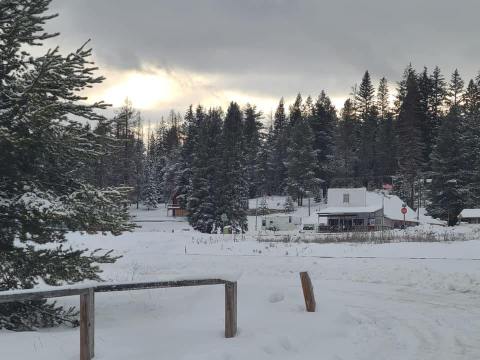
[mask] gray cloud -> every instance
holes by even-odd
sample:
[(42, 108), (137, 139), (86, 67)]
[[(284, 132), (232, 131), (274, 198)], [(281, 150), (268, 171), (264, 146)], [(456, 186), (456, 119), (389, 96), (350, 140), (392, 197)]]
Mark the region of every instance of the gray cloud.
[(405, 66), (410, 62), (417, 68), (440, 66), (447, 78), (454, 68), (458, 67), (465, 78), (474, 76), (480, 67), (479, 61), (480, 49), (478, 41), (480, 3), (475, 0), (452, 1), (434, 0), (405, 0), (401, 1), (381, 0), (292, 1), (286, 0), (180, 0), (170, 1), (148, 0), (54, 0), (51, 10), (60, 12), (60, 17), (51, 23), (51, 28), (62, 32), (61, 40), (64, 46), (73, 46), (91, 37), (97, 60), (108, 68), (129, 69), (140, 69), (146, 62), (174, 73), (177, 69), (199, 73), (219, 75), (220, 82), (217, 86), (278, 97), (283, 95), (290, 96), (297, 92), (317, 94), (323, 88), (335, 96), (347, 95), (352, 85), (360, 80), (364, 70), (369, 69), (375, 79), (385, 76), (392, 82), (398, 80)]

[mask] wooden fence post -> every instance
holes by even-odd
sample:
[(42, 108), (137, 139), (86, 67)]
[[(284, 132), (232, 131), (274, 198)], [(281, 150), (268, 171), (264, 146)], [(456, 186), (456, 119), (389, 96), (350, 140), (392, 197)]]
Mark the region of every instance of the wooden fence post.
[(226, 282), (225, 285), (225, 337), (228, 338), (235, 337), (237, 330), (237, 282)]
[(90, 288), (86, 294), (81, 294), (80, 297), (80, 360), (91, 360), (94, 355), (94, 296), (94, 289)]
[(306, 307), (307, 312), (315, 312), (316, 308), (316, 304), (315, 299), (312, 283), (310, 278), (308, 272), (300, 272), (300, 277), (304, 296)]

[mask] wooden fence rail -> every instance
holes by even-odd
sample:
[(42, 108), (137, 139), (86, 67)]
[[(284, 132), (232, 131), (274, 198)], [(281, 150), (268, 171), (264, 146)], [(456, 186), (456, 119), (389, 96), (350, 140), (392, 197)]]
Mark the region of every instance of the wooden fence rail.
[(8, 291), (0, 292), (0, 303), (4, 303), (18, 301), (27, 301), (79, 295), (80, 297), (80, 360), (91, 360), (94, 356), (94, 334), (95, 292), (101, 292), (124, 291), (148, 289), (194, 286), (213, 285), (225, 285), (225, 337), (230, 338), (235, 336), (237, 332), (237, 282), (214, 278), (210, 279), (197, 279), (168, 281), (146, 282), (111, 284), (104, 284), (93, 286), (80, 286), (64, 287), (59, 289), (43, 290), (28, 290)]

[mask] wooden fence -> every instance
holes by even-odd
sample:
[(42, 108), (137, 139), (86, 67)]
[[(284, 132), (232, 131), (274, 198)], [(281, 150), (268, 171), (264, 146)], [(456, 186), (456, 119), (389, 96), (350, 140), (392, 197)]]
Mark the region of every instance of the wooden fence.
[(213, 278), (211, 279), (199, 279), (168, 281), (128, 283), (114, 284), (102, 284), (94, 286), (81, 286), (63, 287), (58, 289), (44, 290), (24, 290), (0, 292), (0, 303), (20, 301), (27, 301), (79, 295), (80, 297), (80, 360), (91, 360), (94, 356), (94, 352), (95, 292), (105, 292), (177, 287), (213, 285), (225, 285), (225, 337), (230, 338), (235, 336), (237, 332), (237, 282)]

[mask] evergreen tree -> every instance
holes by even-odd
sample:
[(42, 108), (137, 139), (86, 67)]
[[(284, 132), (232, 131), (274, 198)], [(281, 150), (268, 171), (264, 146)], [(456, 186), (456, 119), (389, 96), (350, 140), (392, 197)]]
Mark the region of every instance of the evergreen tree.
[(429, 170), (429, 160), (433, 147), (435, 138), (434, 137), (434, 133), (435, 127), (433, 123), (433, 118), (430, 113), (430, 101), (432, 97), (432, 88), (431, 79), (425, 66), (423, 72), (418, 76), (419, 102), (419, 122), (421, 134), (421, 140), (424, 146), (423, 149), (423, 157), (422, 161), (424, 164), (424, 171)]
[(183, 208), (187, 208), (187, 202), (192, 190), (191, 177), (192, 179), (192, 170), (194, 154), (194, 150), (198, 140), (198, 124), (203, 118), (203, 109), (199, 107), (196, 113), (201, 116), (196, 117), (191, 104), (184, 118), (183, 130), (184, 138), (179, 157), (179, 168), (175, 182), (176, 186), (175, 191), (180, 204)]
[[(99, 263), (113, 262), (116, 258), (98, 251), (76, 250), (62, 246), (67, 231), (104, 232), (110, 231), (117, 235), (132, 228), (126, 207), (126, 193), (124, 189), (96, 188), (85, 179), (86, 167), (103, 152), (93, 139), (95, 135), (75, 119), (81, 118), (92, 121), (105, 120), (96, 112), (106, 107), (102, 102), (87, 104), (78, 92), (102, 82), (103, 78), (94, 76), (95, 69), (90, 61), (91, 50), (84, 46), (64, 57), (57, 47), (38, 56), (28, 53), (31, 46), (42, 46), (43, 41), (58, 35), (44, 33), (44, 24), (56, 16), (46, 14), (51, 0), (10, 0), (0, 2), (0, 150), (0, 224), (0, 290), (32, 288), (41, 282), (51, 285), (70, 284), (87, 280), (99, 280)], [(0, 328), (24, 330), (66, 322), (75, 322), (75, 312), (41, 300), (0, 304)]]
[(295, 207), (293, 199), (289, 196), (287, 196), (285, 200), (285, 202), (283, 206), (284, 208), (285, 213), (291, 213), (295, 211)]
[(274, 143), (274, 139), (273, 134), (274, 132), (272, 127), (270, 127), (267, 132), (264, 139), (261, 141), (260, 146), (259, 155), (257, 161), (258, 191), (257, 189), (258, 194), (263, 195), (272, 194), (274, 186), (273, 184), (275, 171), (272, 166)]
[(478, 208), (480, 205), (480, 90), (479, 83), (471, 79), (463, 96), (463, 109), (464, 117), (461, 126), (461, 148), (459, 151), (464, 155), (462, 170), (465, 179), (468, 195), (465, 200), (465, 207), (470, 208)]
[(242, 113), (237, 103), (232, 102), (227, 110), (223, 130), (221, 149), (222, 181), (220, 185), (221, 195), (222, 193), (220, 208), (222, 214), (226, 214), (229, 224), (236, 228), (246, 230), (247, 222), (246, 215), (246, 211), (248, 207), (248, 187), (244, 151), (243, 135), (244, 131), (243, 126), (243, 118)]
[(336, 177), (337, 177), (335, 185), (338, 186), (354, 186), (352, 179), (356, 176), (355, 167), (357, 161), (358, 147), (357, 126), (354, 107), (351, 99), (347, 99), (341, 112), (341, 117), (338, 125), (338, 129), (336, 139), (335, 163), (337, 166)]
[(389, 102), (389, 93), (388, 84), (386, 78), (381, 78), (377, 93), (377, 108), (379, 112), (379, 124), (376, 141), (376, 158), (375, 162), (377, 167), (377, 173), (383, 180), (385, 176), (394, 175), (396, 170), (396, 143), (393, 120)]
[(256, 107), (248, 104), (244, 110), (244, 121), (245, 123), (243, 131), (243, 138), (245, 154), (246, 175), (246, 179), (248, 186), (248, 197), (253, 198), (258, 194), (258, 190), (261, 185), (259, 174), (259, 156), (261, 148), (261, 136), (260, 131), (262, 128), (262, 124), (259, 120), (262, 116), (261, 112), (257, 112)]
[(464, 82), (461, 78), (459, 73), (457, 69), (455, 69), (453, 74), (452, 74), (450, 83), (448, 89), (448, 91), (447, 104), (451, 106), (452, 107), (458, 107), (462, 98), (463, 90), (464, 86)]
[(337, 120), (335, 107), (332, 104), (330, 99), (323, 90), (315, 102), (312, 106), (311, 111), (307, 117), (314, 136), (313, 148), (316, 153), (317, 169), (316, 177), (322, 179), (325, 189), (329, 185), (334, 173), (334, 168), (333, 163), (335, 148), (335, 138), (336, 124)]
[(401, 198), (408, 199), (407, 204), (411, 207), (415, 207), (415, 185), (423, 166), (423, 144), (421, 140), (420, 119), (419, 111), (420, 103), (420, 99), (417, 82), (415, 74), (411, 72), (407, 79), (406, 92), (400, 107), (397, 123), (397, 130), (399, 148), (397, 154), (397, 158), (402, 181)]
[(193, 228), (205, 233), (211, 233), (214, 229), (216, 225), (220, 223), (221, 209), (220, 199), (223, 188), (220, 187), (220, 179), (223, 179), (223, 171), (221, 168), (221, 155), (222, 119), (222, 113), (221, 109), (210, 109), (208, 114), (203, 113), (203, 108), (198, 107), (196, 113), (196, 140), (193, 145), (191, 174), (191, 189), (189, 192), (187, 203), (187, 208), (189, 212), (188, 219)]
[(279, 103), (274, 116), (274, 124), (271, 142), (272, 145), (271, 150), (271, 162), (270, 167), (273, 173), (272, 188), (273, 193), (278, 194), (283, 194), (286, 186), (287, 171), (286, 166), (287, 157), (288, 139), (289, 132), (287, 118), (285, 112), (283, 97)]
[(376, 153), (375, 144), (376, 140), (378, 123), (377, 122), (377, 111), (374, 99), (375, 92), (368, 71), (366, 71), (363, 77), (356, 97), (357, 107), (357, 118), (359, 119), (361, 126), (361, 137), (358, 161), (359, 160), (360, 174), (364, 179), (367, 183), (377, 174), (375, 161)]
[(300, 94), (291, 108), (290, 116), (291, 132), (287, 154), (287, 173), (288, 171), (287, 186), (288, 194), (297, 200), (298, 205), (302, 207), (303, 199), (308, 191), (312, 191), (319, 186), (321, 181), (315, 176), (318, 172), (317, 168), (316, 153), (313, 148), (314, 138), (312, 131), (306, 119), (302, 115), (301, 110), (301, 99)]
[(412, 66), (411, 62), (404, 70), (402, 77), (402, 78), (398, 83), (396, 98), (394, 102), (394, 114), (398, 117), (399, 114), (406, 95), (407, 94), (408, 80), (412, 76), (416, 78), (416, 73)]
[(467, 190), (465, 182), (461, 175), (463, 166), (463, 155), (461, 151), (462, 143), (460, 127), (461, 123), (461, 114), (459, 105), (453, 105), (448, 115), (444, 120), (440, 128), (436, 145), (432, 154), (432, 181), (429, 194), (430, 202), (427, 208), (429, 214), (447, 221), (449, 226), (456, 225), (459, 214), (464, 207)]
[(299, 93), (296, 98), (293, 104), (290, 106), (289, 111), (289, 120), (290, 128), (293, 128), (296, 123), (299, 122), (304, 119), (303, 109), (302, 100), (301, 94)]

